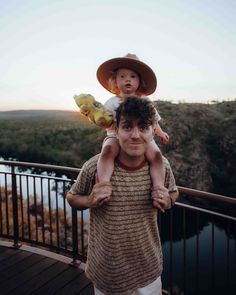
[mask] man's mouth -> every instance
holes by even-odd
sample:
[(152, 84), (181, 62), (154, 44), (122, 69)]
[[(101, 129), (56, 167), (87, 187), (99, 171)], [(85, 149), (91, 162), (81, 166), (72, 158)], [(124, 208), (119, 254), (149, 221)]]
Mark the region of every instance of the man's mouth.
[(143, 144), (142, 143), (142, 142), (130, 142), (129, 145), (133, 147), (138, 147)]

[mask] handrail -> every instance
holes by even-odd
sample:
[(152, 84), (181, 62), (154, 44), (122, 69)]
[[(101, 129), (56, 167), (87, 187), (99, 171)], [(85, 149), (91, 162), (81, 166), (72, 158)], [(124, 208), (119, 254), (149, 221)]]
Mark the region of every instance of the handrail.
[[(14, 161), (0, 160), (0, 165), (13, 166), (18, 166), (30, 168), (38, 168), (57, 172), (79, 173), (81, 169), (80, 168), (76, 168), (65, 166), (61, 166), (48, 164), (44, 164), (28, 162)], [(236, 198), (234, 198), (218, 194), (202, 191), (190, 188), (179, 186), (177, 186), (179, 190), (180, 193), (183, 194), (190, 195), (194, 197), (217, 201), (219, 201), (231, 204), (236, 205)]]
[[(66, 190), (74, 181), (81, 169), (77, 168), (26, 162), (10, 161), (0, 160), (0, 165), (10, 166), (12, 168), (8, 171), (0, 171), (0, 175), (2, 178), (1, 186), (5, 184), (0, 192), (0, 237), (14, 241), (14, 246), (18, 247), (20, 242), (24, 242), (33, 245), (40, 246), (59, 253), (73, 257), (72, 264), (77, 264), (78, 259), (82, 261), (86, 261), (85, 234), (86, 229), (82, 209), (77, 215), (77, 211), (73, 209), (69, 209), (71, 215), (68, 218), (65, 198), (63, 198), (62, 211), (59, 212), (58, 202), (59, 198), (59, 194), (65, 196)], [(196, 239), (195, 247), (196, 251), (196, 276), (195, 280), (197, 288), (199, 287), (199, 281), (200, 273), (198, 267), (199, 262), (201, 225), (200, 218), (201, 214), (211, 218), (211, 232), (209, 236), (211, 240), (211, 246), (212, 268), (214, 271), (214, 262), (216, 249), (215, 232), (215, 225), (217, 221), (224, 222), (224, 228), (228, 236), (225, 242), (225, 252), (220, 253), (226, 253), (226, 274), (230, 278), (231, 262), (233, 263), (232, 248), (232, 240), (235, 245), (236, 237), (235, 227), (236, 223), (236, 217), (228, 214), (232, 210), (222, 213), (216, 205), (216, 207), (200, 208), (199, 203), (191, 202), (195, 198), (211, 201), (205, 203), (223, 204), (222, 209), (229, 208), (234, 210), (236, 203), (236, 199), (227, 196), (206, 192), (184, 187), (178, 186), (181, 197), (192, 197), (186, 202), (182, 202), (182, 199), (178, 200), (173, 210), (168, 210), (166, 215), (158, 214), (160, 230), (169, 230), (169, 253), (168, 251), (169, 267), (165, 268), (166, 272), (163, 276), (165, 286), (168, 286), (170, 294), (172, 294), (174, 271), (173, 273), (174, 249), (174, 242), (173, 235), (176, 229), (179, 233), (182, 229), (184, 277), (188, 276), (187, 275), (186, 267), (187, 261), (186, 257), (188, 240), (186, 236), (188, 229), (187, 217), (189, 213), (196, 223), (196, 231), (195, 235)], [(54, 176), (39, 174), (33, 174), (18, 172), (16, 167), (37, 168), (47, 171), (59, 172), (67, 177), (61, 178), (53, 174)], [(35, 217), (29, 216), (30, 205), (34, 205)], [(1, 214), (3, 210), (6, 215), (5, 226), (6, 230), (3, 232), (3, 218)], [(173, 221), (173, 214), (180, 214), (176, 224)], [(30, 202), (30, 194), (29, 190), (30, 184), (33, 197)], [(63, 238), (64, 244), (59, 244), (59, 238)], [(21, 191), (24, 182), (26, 193)], [(28, 226), (26, 234), (23, 234), (24, 227)], [(10, 209), (12, 205), (12, 216), (8, 216)], [(56, 189), (52, 197), (52, 185)], [(23, 199), (27, 201), (26, 206), (22, 204)], [(49, 222), (46, 222), (44, 218), (46, 214)], [(36, 181), (39, 186), (39, 190), (36, 189)], [(43, 234), (41, 238), (37, 237), (39, 233)], [(62, 183), (61, 191), (58, 189)], [(187, 287), (183, 285), (183, 291)], [(192, 248), (193, 239), (190, 243)], [(3, 205), (4, 197), (6, 203)], [(48, 202), (47, 207), (44, 202)], [(167, 223), (164, 218), (168, 218)], [(51, 205), (54, 201), (54, 207)], [(46, 231), (48, 235), (46, 240)], [(5, 207), (9, 204), (9, 208)], [(30, 224), (33, 220), (34, 224)]]
[(14, 161), (0, 160), (0, 165), (13, 166), (18, 166), (30, 168), (38, 168), (48, 170), (46, 171), (51, 170), (56, 171), (78, 173), (80, 170), (80, 168), (75, 168), (71, 167), (54, 165), (49, 164), (45, 164), (26, 162)]
[(236, 205), (236, 198), (234, 198), (222, 195), (212, 193), (198, 190), (193, 189), (185, 187), (178, 186), (179, 192), (183, 194), (190, 195), (194, 197), (207, 199), (217, 201), (215, 200), (227, 203)]

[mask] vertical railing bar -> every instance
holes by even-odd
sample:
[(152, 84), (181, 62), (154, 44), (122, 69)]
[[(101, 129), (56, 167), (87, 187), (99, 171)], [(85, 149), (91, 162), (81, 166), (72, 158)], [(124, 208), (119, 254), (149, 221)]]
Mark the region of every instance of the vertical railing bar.
[(77, 210), (76, 210), (72, 208), (72, 236), (73, 252), (73, 259), (72, 264), (76, 264), (77, 263), (78, 251), (78, 227), (77, 218)]
[(41, 211), (42, 225), (41, 223), (42, 229), (42, 235), (43, 243), (45, 243), (45, 228), (44, 223), (45, 225), (44, 214), (44, 204), (43, 200), (44, 202), (43, 197), (43, 178), (40, 179), (41, 193), (41, 209), (42, 207)]
[(174, 294), (173, 293), (173, 287), (172, 289), (173, 285), (173, 210), (171, 210), (170, 213), (170, 250), (169, 248), (170, 252), (170, 271), (169, 276), (170, 284), (169, 282), (170, 288), (170, 295)]
[(3, 233), (3, 220), (2, 216), (3, 218), (2, 209), (2, 189), (1, 180), (1, 176), (0, 178), (0, 237)]
[(34, 175), (33, 177), (33, 196), (35, 212), (35, 239), (37, 243), (38, 241), (38, 208), (36, 194), (36, 180), (35, 182), (36, 177)]
[(30, 207), (29, 192), (29, 178), (27, 174), (26, 178), (26, 182), (27, 196), (27, 213), (28, 229), (28, 239), (31, 240), (31, 226), (30, 213), (30, 209), (29, 211)]
[(81, 229), (80, 227), (81, 235), (81, 249), (83, 257), (85, 256), (85, 252), (84, 241), (84, 212), (85, 211), (81, 210)]
[(65, 247), (66, 251), (68, 247), (67, 242), (67, 227), (68, 229), (67, 225), (66, 210), (66, 197), (65, 199), (66, 192), (65, 181), (63, 181), (63, 196), (62, 194), (63, 200), (63, 210), (64, 226), (64, 231)]
[(19, 175), (19, 188), (20, 200), (21, 216), (21, 220), (22, 224), (21, 229), (22, 239), (24, 239), (24, 212), (23, 199), (22, 184), (22, 177), (23, 176)]
[(162, 231), (162, 224), (161, 220), (162, 220), (160, 212), (158, 210), (157, 218), (158, 226), (160, 234)]
[(55, 180), (55, 184), (56, 196), (55, 194), (56, 198), (56, 224), (57, 240), (57, 246), (59, 249), (60, 241), (59, 226), (59, 218), (58, 203), (58, 182), (59, 181)]
[[(234, 246), (235, 252), (234, 250), (235, 258), (234, 256), (235, 262), (234, 266), (235, 264), (236, 266), (236, 238), (234, 238)], [(234, 237), (236, 237), (236, 221), (234, 224)]]
[(51, 208), (51, 193), (50, 186), (51, 188), (50, 183), (50, 179), (48, 179), (48, 198), (49, 214), (49, 219), (50, 235), (50, 245), (52, 245), (52, 231), (53, 231), (52, 227), (52, 223)]
[(199, 212), (197, 212), (196, 215), (196, 225), (197, 229), (196, 240), (196, 293), (194, 294), (198, 294), (199, 288)]
[(13, 246), (17, 248), (21, 246), (20, 245), (18, 242), (19, 240), (19, 236), (18, 215), (18, 206), (17, 189), (17, 184), (15, 170), (15, 166), (13, 166), (11, 167), (12, 183), (12, 199), (13, 217), (13, 226), (14, 238), (14, 242)]
[(186, 292), (186, 210), (184, 207), (183, 214), (183, 254), (184, 260), (183, 265), (184, 281), (183, 289), (184, 291), (184, 295)]
[(5, 204), (6, 220), (6, 227), (8, 237), (9, 235), (9, 222), (8, 207), (8, 189), (7, 189), (8, 187), (7, 174), (5, 174)]
[(230, 222), (228, 219), (227, 226), (227, 231), (226, 238), (227, 236), (226, 251), (226, 277), (229, 283), (229, 277), (230, 277), (229, 275), (230, 271), (229, 273), (229, 268), (230, 262), (229, 264), (230, 258)]
[(212, 253), (211, 257), (212, 263), (211, 269), (212, 273), (212, 290), (214, 290), (215, 286), (215, 278), (214, 280), (215, 274), (215, 233), (214, 229), (215, 225), (214, 216), (212, 216), (212, 239), (211, 237), (212, 241), (212, 249), (211, 253)]

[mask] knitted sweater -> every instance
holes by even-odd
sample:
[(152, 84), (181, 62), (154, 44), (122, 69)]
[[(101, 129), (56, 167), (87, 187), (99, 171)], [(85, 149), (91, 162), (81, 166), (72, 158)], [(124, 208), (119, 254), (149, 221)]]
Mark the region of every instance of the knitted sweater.
[[(149, 165), (145, 162), (144, 166), (137, 170), (128, 171), (121, 167), (116, 162), (112, 180), (112, 193), (111, 200), (102, 206), (90, 209), (90, 230), (86, 274), (100, 291), (107, 295), (130, 295), (138, 288), (144, 287), (152, 282), (162, 274), (162, 253), (158, 227), (157, 226), (157, 210), (152, 206), (151, 193), (151, 181), (149, 169)], [(95, 156), (85, 163), (80, 173), (76, 182), (72, 187), (70, 191), (72, 194), (87, 195), (92, 191), (98, 156)], [(165, 185), (169, 191), (177, 191), (175, 181), (170, 167), (168, 161), (164, 158), (164, 162), (166, 169), (166, 178)]]

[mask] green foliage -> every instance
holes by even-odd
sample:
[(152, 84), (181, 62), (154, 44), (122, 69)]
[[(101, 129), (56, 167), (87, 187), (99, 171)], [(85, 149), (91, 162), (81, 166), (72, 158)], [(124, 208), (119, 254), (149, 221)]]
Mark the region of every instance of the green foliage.
[[(163, 155), (167, 157), (170, 162), (176, 178), (178, 185), (223, 194), (235, 197), (236, 190), (236, 101), (213, 104), (186, 103), (176, 104), (160, 101), (155, 103), (162, 118), (160, 125), (170, 136), (170, 141), (168, 145), (163, 145), (157, 137), (156, 140), (162, 151)], [(6, 159), (15, 159), (20, 161), (44, 163), (75, 167), (80, 167), (90, 157), (100, 152), (105, 133), (102, 129), (91, 124), (76, 112), (36, 111), (19, 112), (0, 112), (0, 156)]]
[(26, 111), (25, 116), (21, 115), (14, 115), (6, 116), (5, 112), (3, 117), (0, 114), (0, 155), (6, 159), (15, 159), (21, 161), (43, 163), (58, 165), (77, 167), (81, 167), (84, 161), (100, 151), (102, 141), (104, 134), (102, 130), (86, 122), (79, 116), (71, 112), (58, 113), (54, 112), (50, 118), (47, 113), (39, 115), (29, 115)]

